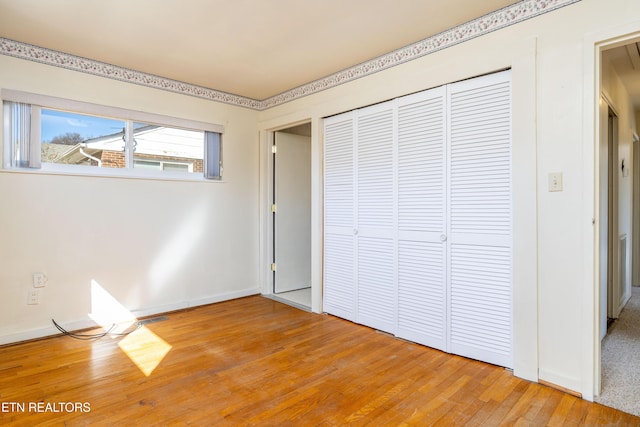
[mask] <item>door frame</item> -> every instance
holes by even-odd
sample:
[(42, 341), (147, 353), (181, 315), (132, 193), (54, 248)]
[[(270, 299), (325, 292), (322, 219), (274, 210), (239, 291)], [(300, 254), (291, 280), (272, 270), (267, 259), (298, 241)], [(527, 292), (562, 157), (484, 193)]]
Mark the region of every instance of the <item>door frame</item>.
[(598, 171), (599, 175), (599, 197), (602, 202), (599, 207), (600, 219), (598, 223), (598, 230), (601, 246), (599, 246), (599, 260), (600, 274), (599, 278), (600, 293), (599, 318), (601, 339), (605, 337), (609, 319), (618, 318), (619, 308), (616, 304), (619, 300), (619, 284), (620, 278), (616, 267), (619, 262), (619, 258), (617, 242), (618, 238), (619, 206), (619, 185), (617, 172), (618, 156), (618, 112), (609, 95), (601, 88), (598, 110), (598, 119), (599, 131), (598, 135), (599, 147)]
[(640, 286), (640, 172), (640, 138), (635, 131), (633, 135), (632, 152), (632, 171), (634, 171), (632, 185), (632, 243), (632, 247), (631, 266), (632, 270), (631, 279), (632, 280), (631, 287)]
[(640, 38), (640, 20), (626, 24), (613, 27), (585, 35), (583, 39), (583, 86), (584, 90), (583, 105), (583, 175), (584, 179), (583, 194), (583, 211), (586, 215), (583, 221), (583, 258), (585, 271), (591, 272), (585, 275), (585, 285), (581, 296), (583, 308), (582, 327), (582, 377), (581, 392), (584, 399), (592, 401), (601, 392), (601, 330), (600, 321), (601, 317), (600, 298), (601, 283), (600, 274), (600, 209), (603, 203), (600, 185), (600, 167), (601, 157), (599, 152), (600, 132), (600, 100), (602, 93), (602, 51), (624, 45)]
[(311, 297), (311, 311), (315, 313), (322, 313), (322, 243), (323, 227), (322, 220), (323, 212), (322, 167), (323, 145), (322, 118), (304, 118), (264, 129), (259, 131), (259, 214), (260, 218), (259, 231), (259, 276), (261, 294), (267, 296), (273, 295), (273, 275), (271, 271), (271, 265), (273, 258), (273, 238), (271, 205), (273, 198), (273, 169), (271, 148), (274, 142), (274, 133), (303, 124), (311, 123), (311, 191), (312, 195), (311, 206)]
[(607, 163), (608, 183), (607, 181), (609, 195), (607, 201), (608, 215), (607, 268), (607, 305), (607, 318), (617, 318), (621, 310), (619, 304), (621, 295), (619, 291), (621, 278), (617, 267), (620, 262), (620, 258), (618, 242), (619, 238), (619, 196), (620, 186), (618, 176), (618, 165), (620, 160), (618, 155), (619, 145), (619, 130), (618, 126), (619, 120), (619, 115), (613, 103), (609, 101), (608, 95), (604, 97), (608, 107), (607, 112), (607, 146), (608, 154)]

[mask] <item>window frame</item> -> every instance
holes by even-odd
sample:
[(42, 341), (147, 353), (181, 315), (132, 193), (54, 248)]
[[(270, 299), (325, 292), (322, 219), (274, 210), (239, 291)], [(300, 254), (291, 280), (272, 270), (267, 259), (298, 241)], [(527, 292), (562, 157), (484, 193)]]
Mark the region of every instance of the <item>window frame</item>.
[[(71, 175), (169, 180), (213, 182), (222, 182), (223, 167), (222, 162), (222, 142), (224, 131), (224, 126), (216, 124), (115, 107), (7, 89), (0, 89), (0, 101), (4, 105), (5, 101), (27, 104), (31, 105), (31, 141), (35, 141), (39, 151), (41, 144), (41, 109), (49, 109), (115, 119), (124, 121), (129, 131), (133, 131), (133, 123), (143, 123), (203, 132), (205, 136), (203, 143), (203, 152), (204, 172), (157, 171), (133, 167), (133, 154), (127, 145), (126, 155), (132, 156), (128, 168), (100, 168), (93, 166), (59, 164), (42, 162), (39, 167), (15, 166), (11, 165), (10, 144), (6, 139), (9, 124), (3, 108), (3, 120), (4, 126), (2, 156), (2, 171), (29, 173), (45, 173)], [(207, 143), (206, 132), (217, 134), (218, 162), (218, 175), (207, 178)]]

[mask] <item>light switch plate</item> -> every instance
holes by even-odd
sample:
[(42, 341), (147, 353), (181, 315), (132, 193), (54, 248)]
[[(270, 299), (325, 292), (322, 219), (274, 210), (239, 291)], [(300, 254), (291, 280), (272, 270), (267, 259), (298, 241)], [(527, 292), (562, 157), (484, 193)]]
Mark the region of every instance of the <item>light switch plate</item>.
[(554, 173), (549, 173), (548, 177), (549, 183), (549, 192), (558, 192), (563, 190), (563, 180), (562, 173), (560, 172), (552, 172)]
[(32, 283), (34, 288), (40, 288), (45, 287), (47, 280), (47, 276), (43, 273), (33, 273), (32, 276)]

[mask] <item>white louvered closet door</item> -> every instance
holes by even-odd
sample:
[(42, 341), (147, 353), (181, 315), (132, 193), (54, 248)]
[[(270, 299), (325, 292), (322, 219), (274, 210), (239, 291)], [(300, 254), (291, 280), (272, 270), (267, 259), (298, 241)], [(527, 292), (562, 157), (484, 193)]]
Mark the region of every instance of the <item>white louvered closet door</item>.
[(395, 333), (396, 327), (395, 245), (394, 238), (395, 208), (394, 179), (394, 142), (395, 136), (394, 102), (388, 102), (364, 109), (359, 110), (356, 129), (356, 185), (357, 275), (357, 322), (386, 332)]
[(450, 297), (449, 330), (450, 352), (512, 368), (511, 218), (511, 105), (510, 72), (503, 72), (449, 85), (449, 204), (450, 230), (448, 239), (450, 263), (449, 285)]
[(445, 108), (446, 88), (442, 87), (398, 99), (398, 108), (398, 311), (398, 336), (446, 351), (446, 258), (444, 237), (446, 232), (445, 203), (445, 127), (446, 123)]
[(355, 322), (355, 247), (354, 243), (355, 177), (354, 173), (355, 145), (355, 113), (346, 113), (325, 120), (324, 163), (324, 311)]
[(325, 119), (325, 186), (324, 309), (329, 313), (442, 350), (507, 367), (512, 367), (511, 202), (511, 105), (510, 72), (503, 72), (445, 86)]

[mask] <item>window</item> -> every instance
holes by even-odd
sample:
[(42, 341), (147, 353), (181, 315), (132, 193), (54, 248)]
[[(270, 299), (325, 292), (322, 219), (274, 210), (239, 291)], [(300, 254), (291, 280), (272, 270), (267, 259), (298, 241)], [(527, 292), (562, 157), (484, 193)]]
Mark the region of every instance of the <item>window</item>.
[(221, 176), (221, 126), (150, 114), (11, 91), (3, 90), (5, 131), (4, 140), (4, 168), (9, 169), (37, 169), (51, 171), (87, 174), (148, 177), (203, 177), (218, 180)]
[(40, 155), (41, 163), (50, 164), (78, 165), (95, 167), (116, 168), (126, 168), (125, 155), (125, 137), (126, 121), (63, 111), (40, 108)]

